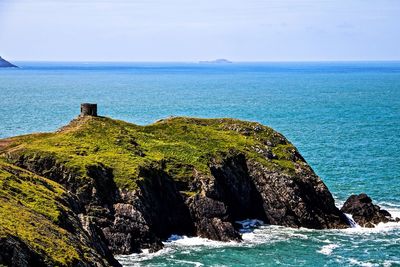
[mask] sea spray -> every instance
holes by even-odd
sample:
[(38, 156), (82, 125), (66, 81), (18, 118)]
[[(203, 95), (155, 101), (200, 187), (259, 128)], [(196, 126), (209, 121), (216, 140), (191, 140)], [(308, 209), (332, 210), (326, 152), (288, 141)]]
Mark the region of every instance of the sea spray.
[(360, 226), (356, 223), (351, 214), (344, 213), (348, 221), (350, 226), (352, 227), (350, 228), (360, 228)]

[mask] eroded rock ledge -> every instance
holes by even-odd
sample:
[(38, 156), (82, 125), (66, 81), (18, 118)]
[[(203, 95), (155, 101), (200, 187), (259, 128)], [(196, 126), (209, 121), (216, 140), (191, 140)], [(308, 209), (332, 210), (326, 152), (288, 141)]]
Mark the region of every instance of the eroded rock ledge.
[[(139, 126), (124, 122), (100, 117), (80, 117), (56, 133), (27, 135), (0, 141), (0, 154), (7, 163), (32, 175), (39, 175), (61, 186), (67, 196), (63, 204), (77, 225), (63, 224), (65, 213), (55, 213), (59, 230), (74, 234), (79, 227), (82, 237), (71, 244), (71, 249), (88, 246), (92, 252), (92, 258), (104, 258), (96, 261), (96, 266), (119, 265), (110, 255), (136, 253), (146, 248), (155, 251), (162, 248), (162, 242), (172, 234), (199, 236), (222, 241), (236, 240), (240, 242), (241, 236), (234, 222), (250, 218), (261, 220), (268, 224), (318, 229), (341, 228), (350, 227), (347, 218), (335, 205), (333, 197), (321, 179), (317, 176), (292, 144), (280, 134), (260, 124), (229, 119), (170, 118), (148, 126)], [(78, 252), (75, 259), (56, 260), (51, 252), (41, 251), (31, 246), (33, 252), (48, 265), (65, 265), (88, 266), (87, 254)], [(22, 249), (26, 248), (22, 244), (30, 245), (31, 240), (24, 238), (19, 241), (7, 241), (5, 245), (16, 244)], [(0, 251), (0, 262), (8, 256)], [(13, 195), (17, 202), (20, 197), (20, 192)], [(4, 233), (8, 234), (13, 230), (6, 228)]]

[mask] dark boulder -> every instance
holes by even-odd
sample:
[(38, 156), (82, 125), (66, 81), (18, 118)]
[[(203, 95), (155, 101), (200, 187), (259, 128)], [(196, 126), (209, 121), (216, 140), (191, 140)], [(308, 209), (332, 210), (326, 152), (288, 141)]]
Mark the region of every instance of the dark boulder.
[(372, 203), (372, 199), (364, 193), (357, 195), (351, 195), (346, 201), (341, 209), (342, 212), (352, 215), (355, 222), (363, 227), (367, 227), (372, 228), (376, 225), (382, 222), (386, 223), (390, 221), (396, 221), (391, 215), (388, 211), (381, 209), (379, 206)]
[(238, 231), (236, 231), (233, 225), (231, 216), (227, 212), (227, 208), (225, 204), (221, 201), (216, 200), (208, 197), (195, 196), (195, 197), (189, 199), (188, 203), (196, 228), (196, 234), (201, 237), (215, 240), (226, 241), (234, 240), (239, 241), (242, 239)]

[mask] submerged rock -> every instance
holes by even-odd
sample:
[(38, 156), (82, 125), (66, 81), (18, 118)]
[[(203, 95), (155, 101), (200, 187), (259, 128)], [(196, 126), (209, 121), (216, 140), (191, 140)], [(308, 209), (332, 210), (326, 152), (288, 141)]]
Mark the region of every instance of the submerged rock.
[(372, 199), (364, 193), (357, 195), (351, 195), (346, 201), (341, 209), (342, 212), (349, 214), (351, 214), (353, 219), (356, 223), (362, 227), (372, 228), (376, 225), (380, 223), (386, 223), (390, 221), (397, 221), (400, 219), (394, 219), (389, 212), (380, 208), (379, 206), (372, 203)]
[[(75, 199), (70, 209), (79, 220), (73, 228), (84, 229), (89, 245), (96, 255), (127, 254), (141, 252), (144, 248), (155, 252), (163, 247), (162, 241), (173, 235), (198, 236), (220, 241), (241, 240), (240, 226), (236, 222), (251, 218), (270, 224), (292, 227), (304, 227), (316, 229), (341, 228), (349, 227), (346, 217), (335, 205), (333, 197), (326, 186), (295, 148), (286, 138), (272, 129), (257, 123), (228, 119), (210, 119), (176, 118), (165, 119), (148, 126), (140, 126), (107, 118), (86, 116), (75, 120), (55, 133), (28, 135), (0, 141), (0, 153), (9, 163), (52, 180), (63, 187)], [(109, 258), (106, 264), (115, 265)]]

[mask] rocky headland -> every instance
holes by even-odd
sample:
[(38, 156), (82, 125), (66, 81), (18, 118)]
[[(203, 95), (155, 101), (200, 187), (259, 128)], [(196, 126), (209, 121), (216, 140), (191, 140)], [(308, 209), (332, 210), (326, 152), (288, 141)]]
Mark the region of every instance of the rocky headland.
[[(138, 253), (145, 249), (156, 251), (163, 247), (162, 241), (174, 234), (203, 237), (222, 241), (241, 240), (241, 235), (235, 222), (249, 218), (261, 220), (267, 224), (317, 229), (346, 228), (350, 225), (344, 212), (353, 214), (354, 219), (359, 222), (366, 216), (358, 207), (363, 203), (372, 204), (363, 197), (347, 201), (341, 212), (335, 205), (333, 197), (326, 186), (291, 143), (282, 135), (270, 128), (258, 123), (227, 119), (168, 118), (147, 126), (140, 126), (110, 118), (91, 116), (80, 116), (68, 125), (53, 133), (32, 134), (0, 140), (0, 264), (12, 266), (120, 266), (112, 255)], [(378, 212), (380, 217), (371, 221), (373, 224), (392, 219), (388, 213), (372, 207), (372, 212)]]
[(7, 61), (1, 57), (0, 58), (0, 68), (17, 68), (17, 66)]

